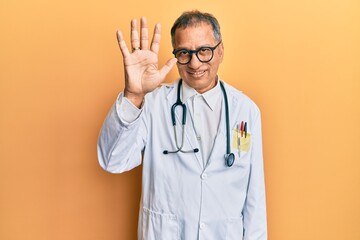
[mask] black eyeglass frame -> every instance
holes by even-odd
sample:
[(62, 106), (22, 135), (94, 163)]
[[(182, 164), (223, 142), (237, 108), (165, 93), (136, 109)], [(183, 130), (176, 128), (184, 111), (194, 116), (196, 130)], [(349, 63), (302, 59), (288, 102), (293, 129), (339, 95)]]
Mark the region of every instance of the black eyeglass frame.
[[(174, 49), (172, 53), (173, 53), (176, 59), (176, 54), (181, 51), (185, 51), (189, 53), (190, 57), (188, 61), (186, 63), (182, 63), (178, 61), (177, 63), (182, 64), (180, 65), (185, 65), (189, 63), (192, 59), (193, 54), (195, 53), (196, 56), (200, 62), (205, 63), (209, 62), (213, 59), (214, 55), (214, 50), (219, 46), (222, 41), (221, 39), (220, 42), (213, 47), (200, 47), (199, 49), (195, 50), (189, 50), (185, 48), (178, 49)], [(200, 51), (205, 48), (206, 49), (210, 49), (212, 53), (212, 55), (210, 59), (204, 61), (200, 59), (198, 55), (199, 51)]]

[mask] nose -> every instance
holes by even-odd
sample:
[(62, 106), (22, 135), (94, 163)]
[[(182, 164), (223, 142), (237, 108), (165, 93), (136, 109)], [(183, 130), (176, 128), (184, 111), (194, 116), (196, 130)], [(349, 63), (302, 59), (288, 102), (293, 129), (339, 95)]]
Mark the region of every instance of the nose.
[(188, 62), (188, 67), (193, 68), (191, 69), (196, 69), (201, 66), (202, 62), (201, 63), (195, 53), (192, 53), (192, 57), (189, 63)]

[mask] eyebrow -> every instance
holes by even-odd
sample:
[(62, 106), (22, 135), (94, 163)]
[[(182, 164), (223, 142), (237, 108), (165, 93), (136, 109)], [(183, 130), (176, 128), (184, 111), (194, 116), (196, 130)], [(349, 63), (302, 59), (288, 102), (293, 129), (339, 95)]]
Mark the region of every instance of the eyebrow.
[(186, 50), (193, 51), (206, 47), (213, 47), (209, 44), (205, 44), (207, 45), (203, 45), (195, 49), (189, 49), (184, 47), (174, 48), (176, 50)]

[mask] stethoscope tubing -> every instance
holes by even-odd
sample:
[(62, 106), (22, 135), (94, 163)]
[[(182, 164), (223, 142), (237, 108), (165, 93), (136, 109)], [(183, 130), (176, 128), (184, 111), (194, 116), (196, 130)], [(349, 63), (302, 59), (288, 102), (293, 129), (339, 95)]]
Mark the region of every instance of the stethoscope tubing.
[[(171, 110), (171, 117), (174, 130), (175, 141), (177, 149), (173, 151), (165, 150), (162, 152), (165, 154), (182, 152), (185, 153), (195, 153), (200, 150), (197, 148), (190, 150), (183, 150), (185, 133), (186, 118), (187, 112), (187, 108), (185, 104), (181, 101), (180, 94), (182, 82), (182, 79), (180, 79), (178, 85), (177, 94), (177, 98), (176, 102), (172, 105)], [(227, 139), (226, 143), (227, 145), (225, 157), (225, 162), (228, 167), (232, 166), (235, 160), (235, 155), (231, 153), (230, 138), (230, 125), (228, 101), (227, 94), (224, 85), (222, 81), (220, 81), (220, 86), (223, 93), (224, 99), (225, 110), (226, 126)], [(182, 136), (181, 145), (179, 146), (177, 138), (176, 127), (176, 116), (175, 111), (178, 106), (181, 106), (182, 110)]]

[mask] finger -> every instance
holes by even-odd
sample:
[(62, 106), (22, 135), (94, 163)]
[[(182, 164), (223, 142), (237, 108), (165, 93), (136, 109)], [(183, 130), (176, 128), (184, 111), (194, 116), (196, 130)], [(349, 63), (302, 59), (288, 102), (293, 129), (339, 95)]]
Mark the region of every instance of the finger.
[(133, 49), (136, 49), (140, 48), (139, 36), (138, 34), (137, 25), (137, 21), (136, 19), (132, 19), (131, 22), (131, 44)]
[(166, 64), (160, 69), (160, 75), (162, 80), (164, 80), (166, 76), (174, 66), (176, 64), (177, 60), (176, 58), (171, 58), (173, 59), (168, 60)]
[(140, 40), (141, 38), (140, 42), (141, 46), (140, 44), (142, 50), (147, 50), (148, 48), (148, 32), (147, 19), (144, 17), (142, 17), (141, 20), (141, 33)]
[(161, 32), (161, 26), (160, 24), (156, 24), (155, 26), (154, 33), (151, 45), (151, 51), (155, 52), (157, 54), (159, 51), (160, 46)]
[(130, 53), (126, 45), (126, 43), (124, 39), (121, 31), (117, 31), (117, 38), (120, 49), (122, 54), (124, 58), (128, 56), (129, 54), (130, 56)]

